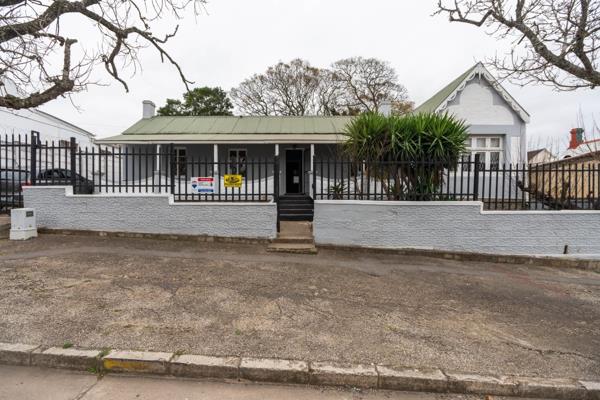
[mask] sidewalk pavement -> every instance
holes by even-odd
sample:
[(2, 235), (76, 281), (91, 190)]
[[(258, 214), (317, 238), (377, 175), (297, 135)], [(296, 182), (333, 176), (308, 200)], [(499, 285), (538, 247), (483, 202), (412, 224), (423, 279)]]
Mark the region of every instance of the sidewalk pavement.
[[(483, 397), (443, 394), (412, 393), (297, 386), (273, 385), (227, 382), (199, 381), (180, 379), (115, 375), (101, 377), (91, 374), (59, 370), (28, 367), (0, 366), (0, 400), (101, 400), (109, 399), (130, 400), (236, 400), (240, 399), (249, 400), (384, 400), (477, 400)], [(494, 397), (495, 400), (502, 398)]]

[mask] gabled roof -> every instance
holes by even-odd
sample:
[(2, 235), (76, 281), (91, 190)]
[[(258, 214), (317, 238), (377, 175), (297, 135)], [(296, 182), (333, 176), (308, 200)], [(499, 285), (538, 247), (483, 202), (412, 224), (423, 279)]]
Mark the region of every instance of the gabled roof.
[(527, 152), (527, 156), (528, 160), (529, 160), (541, 153), (548, 150), (544, 148), (541, 149), (540, 149), (529, 151)]
[(315, 116), (290, 117), (278, 116), (246, 116), (242, 117), (228, 116), (156, 116), (151, 118), (142, 119), (126, 130), (121, 135), (99, 140), (104, 143), (125, 143), (148, 142), (159, 143), (163, 142), (216, 143), (230, 142), (263, 143), (292, 142), (337, 142), (343, 134), (347, 124), (351, 121), (352, 117), (340, 116), (331, 117)]
[(32, 112), (55, 122), (66, 126), (82, 134), (91, 138), (95, 138), (95, 134), (77, 126), (69, 122), (55, 116), (51, 114), (45, 112), (38, 109), (31, 109)]
[(75, 132), (93, 139), (96, 135), (71, 123), (55, 116), (35, 108), (15, 110), (6, 108), (0, 108), (0, 112), (8, 113), (20, 118), (26, 119), (61, 129), (68, 129)]
[(530, 120), (530, 116), (525, 110), (493, 76), (481, 62), (475, 65), (466, 71), (438, 92), (431, 98), (415, 109), (414, 113), (427, 112), (443, 112), (447, 109), (449, 102), (455, 99), (458, 94), (466, 87), (467, 83), (477, 76), (485, 78), (486, 80), (520, 117), (527, 124)]

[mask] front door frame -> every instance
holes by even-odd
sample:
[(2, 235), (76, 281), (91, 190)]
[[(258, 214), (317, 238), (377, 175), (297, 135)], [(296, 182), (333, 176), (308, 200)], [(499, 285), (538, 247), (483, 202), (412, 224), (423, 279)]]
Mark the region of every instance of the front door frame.
[[(305, 170), (304, 172), (305, 164), (305, 153), (306, 149), (302, 147), (291, 147), (289, 148), (285, 148), (285, 176), (284, 174), (285, 192), (287, 194), (305, 194), (305, 184), (304, 180)], [(300, 178), (299, 189), (299, 193), (290, 193), (288, 190), (288, 173), (290, 173), (288, 170), (288, 151), (297, 151), (301, 153), (300, 161), (301, 159), (300, 172), (299, 176)]]

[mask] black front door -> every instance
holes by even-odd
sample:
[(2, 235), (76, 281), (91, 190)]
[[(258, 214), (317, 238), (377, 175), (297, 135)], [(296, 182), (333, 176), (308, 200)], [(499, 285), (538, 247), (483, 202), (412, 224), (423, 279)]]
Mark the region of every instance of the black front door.
[(303, 193), (303, 150), (286, 150), (286, 193), (290, 194)]

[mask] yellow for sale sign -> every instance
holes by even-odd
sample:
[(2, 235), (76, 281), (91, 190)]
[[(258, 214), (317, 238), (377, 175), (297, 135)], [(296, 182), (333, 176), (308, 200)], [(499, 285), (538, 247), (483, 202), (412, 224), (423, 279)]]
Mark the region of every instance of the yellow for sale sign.
[(239, 175), (227, 174), (225, 175), (224, 176), (224, 187), (227, 188), (241, 188), (242, 186), (243, 179), (242, 175)]

